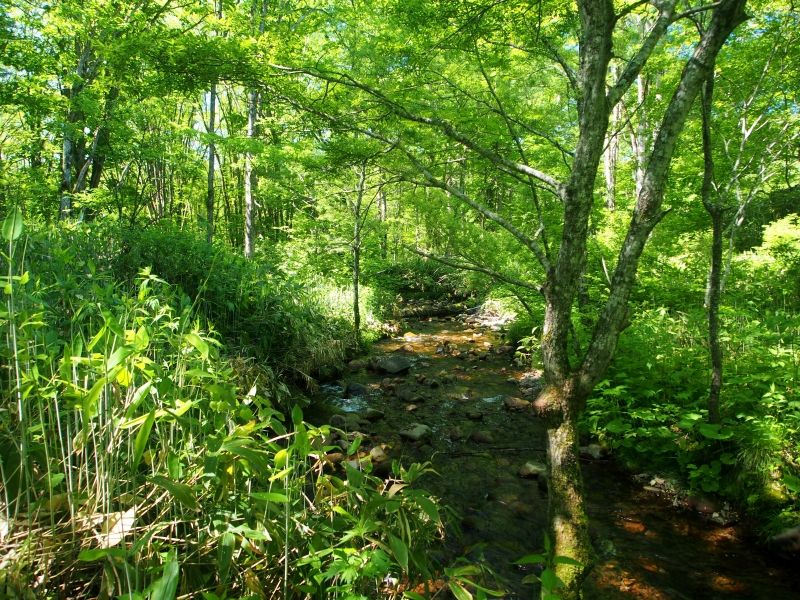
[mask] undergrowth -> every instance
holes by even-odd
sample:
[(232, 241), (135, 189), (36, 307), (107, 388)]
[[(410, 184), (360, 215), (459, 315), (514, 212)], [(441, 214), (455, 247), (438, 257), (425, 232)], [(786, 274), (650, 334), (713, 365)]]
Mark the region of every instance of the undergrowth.
[[(310, 427), (270, 363), (225, 355), (222, 329), (237, 334), (243, 347), (254, 330), (240, 320), (241, 312), (267, 293), (257, 290), (247, 268), (209, 259), (176, 286), (146, 267), (133, 273), (132, 245), (126, 248), (131, 281), (120, 281), (115, 258), (121, 242), (111, 236), (102, 250), (78, 231), (25, 236), (20, 214), (14, 210), (4, 222), (4, 304), (0, 311), (2, 400), (0, 412), (0, 595), (22, 598), (83, 598), (170, 599), (179, 596), (205, 598), (363, 598), (376, 595), (389, 575), (416, 582), (432, 577), (426, 549), (439, 538), (442, 528), (436, 501), (414, 485), (426, 466), (394, 467), (394, 477), (386, 480), (371, 476), (369, 460), (334, 470), (324, 459), (336, 436), (329, 427)], [(263, 327), (286, 328), (287, 314), (270, 314), (287, 306), (273, 303), (261, 310)], [(233, 285), (243, 306), (219, 303)], [(194, 302), (185, 294), (194, 284), (208, 297)], [(205, 327), (209, 316), (226, 316), (215, 331)], [(357, 453), (360, 439), (351, 439), (349, 454)], [(173, 276), (182, 266), (159, 265)], [(188, 244), (186, 262), (199, 258)], [(304, 333), (299, 334), (287, 343), (301, 345)], [(295, 303), (295, 318), (304, 313)]]

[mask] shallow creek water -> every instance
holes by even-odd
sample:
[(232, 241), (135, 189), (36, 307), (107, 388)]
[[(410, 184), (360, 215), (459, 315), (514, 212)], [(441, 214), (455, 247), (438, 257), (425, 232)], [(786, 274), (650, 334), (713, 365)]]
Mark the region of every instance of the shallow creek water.
[[(324, 386), (317, 405), (316, 420), (324, 419), (337, 412), (348, 418), (348, 427), (365, 432), (371, 445), (382, 444), (388, 455), (406, 462), (429, 460), (440, 475), (426, 478), (424, 486), (457, 511), (461, 534), (448, 533), (448, 553), (487, 565), (503, 579), (508, 598), (533, 598), (534, 588), (520, 583), (526, 573), (511, 563), (526, 554), (541, 551), (547, 516), (547, 491), (543, 481), (519, 476), (524, 463), (545, 463), (545, 431), (530, 411), (510, 411), (503, 400), (520, 396), (519, 380), (525, 375), (499, 347), (502, 339), (488, 327), (471, 326), (459, 320), (436, 319), (411, 323), (404, 335), (375, 344), (373, 356), (403, 356), (411, 362), (410, 372), (394, 377), (357, 367), (344, 374), (344, 382), (365, 385), (366, 395), (344, 394), (343, 385)], [(585, 460), (584, 475), (592, 537), (600, 557), (587, 585), (587, 599), (767, 599), (800, 598), (800, 576), (761, 552), (741, 525), (720, 526), (647, 490), (608, 460)], [(398, 435), (418, 422), (431, 428), (430, 436), (413, 442)], [(357, 417), (369, 408), (383, 411), (384, 417), (371, 422)]]

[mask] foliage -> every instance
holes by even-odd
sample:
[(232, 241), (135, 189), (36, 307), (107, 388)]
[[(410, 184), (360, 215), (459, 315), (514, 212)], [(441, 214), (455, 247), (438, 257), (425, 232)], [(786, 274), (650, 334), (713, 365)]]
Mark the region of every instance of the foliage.
[[(722, 400), (724, 421), (720, 426), (706, 423), (704, 312), (696, 308), (683, 313), (665, 308), (638, 310), (634, 323), (620, 342), (619, 354), (607, 378), (589, 401), (584, 430), (606, 442), (626, 461), (638, 468), (649, 468), (675, 474), (696, 492), (721, 494), (743, 506), (758, 510), (761, 518), (795, 508), (800, 500), (795, 482), (800, 468), (795, 458), (800, 442), (800, 398), (796, 384), (800, 375), (800, 306), (795, 295), (796, 280), (785, 276), (786, 269), (796, 268), (798, 243), (792, 216), (767, 227), (762, 246), (736, 259), (721, 317), (725, 326), (722, 337), (727, 364)], [(649, 285), (659, 292), (660, 283), (653, 281)]]
[(223, 246), (211, 247), (198, 235), (163, 222), (150, 228), (122, 229), (121, 234), (121, 251), (113, 261), (112, 268), (121, 280), (127, 280), (138, 270), (148, 267), (196, 301), (198, 313), (212, 324), (229, 345), (268, 363), (279, 370), (288, 371), (296, 376), (308, 377), (324, 365), (340, 362), (348, 346), (348, 335), (345, 321), (326, 313), (325, 307), (298, 282), (288, 278), (277, 268), (264, 261), (255, 262), (246, 260)]
[(369, 475), (369, 463), (346, 467), (344, 474), (327, 469), (325, 458), (332, 431), (307, 425), (296, 406), (287, 417), (276, 408), (292, 404), (287, 389), (268, 367), (226, 357), (219, 336), (200, 327), (199, 311), (177, 288), (145, 268), (132, 281), (120, 283), (81, 247), (60, 247), (58, 237), (22, 235), (20, 212), (8, 215), (2, 231), (9, 250), (3, 253), (5, 298), (0, 327), (7, 343), (2, 348), (3, 390), (0, 418), (2, 532), (0, 585), (16, 597), (117, 597), (169, 599), (192, 592), (209, 598), (284, 597), (303, 591), (327, 598), (327, 589), (353, 597), (374, 592), (386, 576), (393, 573), (414, 579), (430, 573), (425, 549), (436, 540), (442, 527), (436, 502), (414, 484), (427, 467), (396, 468), (397, 478), (385, 481)]
[(373, 310), (380, 310), (391, 316), (391, 310), (408, 303), (462, 300), (469, 296), (469, 288), (466, 284), (464, 274), (448, 266), (423, 258), (413, 258), (402, 262), (390, 263), (372, 263), (365, 275), (365, 279), (375, 290), (373, 298)]

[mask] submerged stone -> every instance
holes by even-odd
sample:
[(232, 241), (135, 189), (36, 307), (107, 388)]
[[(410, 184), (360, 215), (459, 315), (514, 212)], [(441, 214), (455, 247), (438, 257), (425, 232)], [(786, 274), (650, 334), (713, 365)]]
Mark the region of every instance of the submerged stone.
[(412, 365), (410, 360), (403, 356), (391, 356), (378, 358), (375, 362), (375, 369), (379, 372), (395, 375), (402, 374), (408, 372)]
[(432, 432), (431, 428), (425, 424), (417, 423), (412, 423), (409, 428), (399, 432), (399, 435), (404, 438), (414, 441), (419, 441), (430, 436)]

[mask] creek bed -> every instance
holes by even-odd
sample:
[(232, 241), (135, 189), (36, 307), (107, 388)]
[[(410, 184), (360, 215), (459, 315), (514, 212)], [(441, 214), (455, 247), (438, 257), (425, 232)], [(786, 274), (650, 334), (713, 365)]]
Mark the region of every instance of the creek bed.
[[(545, 461), (545, 431), (532, 412), (511, 410), (507, 399), (520, 397), (520, 384), (531, 377), (513, 363), (511, 354), (493, 329), (454, 318), (435, 318), (410, 323), (403, 336), (381, 341), (373, 347), (373, 361), (390, 359), (397, 365), (408, 364), (408, 372), (378, 374), (357, 360), (341, 385), (326, 386), (317, 401), (316, 420), (338, 413), (349, 428), (365, 430), (373, 445), (382, 444), (390, 456), (405, 461), (430, 461), (440, 476), (427, 477), (424, 485), (459, 515), (447, 538), (447, 557), (462, 556), (490, 567), (503, 580), (508, 598), (533, 598), (533, 587), (521, 584), (525, 573), (512, 563), (524, 555), (541, 551), (547, 522), (547, 491), (542, 479), (524, 472), (526, 464), (534, 470)], [(600, 558), (587, 583), (588, 599), (781, 599), (800, 598), (800, 576), (761, 551), (740, 525), (719, 526), (646, 490), (608, 460), (587, 460), (584, 464), (585, 489), (593, 539)], [(431, 431), (417, 442), (399, 435), (419, 423)], [(358, 415), (368, 408), (381, 413), (381, 419), (359, 420)], [(358, 394), (346, 393), (349, 384)]]

